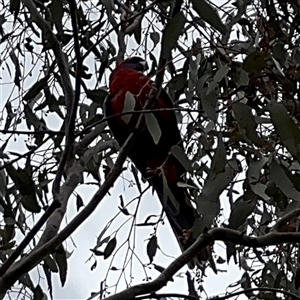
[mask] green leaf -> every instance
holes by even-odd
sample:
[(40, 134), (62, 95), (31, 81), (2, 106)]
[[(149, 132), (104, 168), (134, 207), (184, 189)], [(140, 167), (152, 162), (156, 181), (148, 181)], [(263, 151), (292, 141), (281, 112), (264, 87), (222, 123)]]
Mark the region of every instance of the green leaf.
[(100, 0), (100, 1), (105, 7), (106, 8), (108, 17), (110, 17), (114, 8), (114, 2), (111, 0)]
[(213, 121), (217, 122), (217, 113), (216, 115), (217, 100), (216, 95), (214, 91), (209, 94), (207, 94), (207, 88), (204, 88), (201, 93), (201, 101), (203, 108), (203, 109), (207, 116), (209, 118)]
[(263, 167), (268, 161), (268, 157), (263, 156), (258, 160), (254, 160), (250, 158), (249, 157), (248, 169), (246, 175), (252, 190), (256, 195), (258, 195), (264, 199), (267, 200), (270, 198), (265, 192), (267, 188), (268, 187), (260, 182), (261, 171)]
[(268, 55), (266, 52), (260, 51), (259, 52), (258, 50), (253, 52), (247, 56), (244, 62), (244, 68), (248, 73), (252, 73), (257, 74), (261, 71), (267, 67), (266, 61), (265, 61)]
[(283, 144), (292, 155), (300, 162), (300, 152), (299, 148), (300, 142), (300, 132), (299, 128), (293, 120), (289, 115), (285, 107), (280, 103), (274, 102), (276, 101), (271, 101), (268, 105), (268, 110), (270, 111), (271, 119), (272, 123), (274, 124), (275, 130)]
[(181, 146), (175, 145), (171, 147), (171, 152), (175, 157), (183, 166), (188, 172), (193, 172), (193, 170), (191, 162), (188, 158)]
[[(7, 180), (6, 173), (4, 169), (3, 169), (1, 170), (0, 171), (0, 197), (1, 197), (5, 198), (7, 191)], [(1, 163), (0, 166), (1, 168)]]
[(243, 225), (248, 217), (254, 210), (256, 206), (256, 196), (252, 199), (247, 199), (246, 200), (244, 196), (242, 196), (233, 203), (231, 211), (229, 218), (229, 228), (233, 229), (237, 229), (242, 225)]
[(20, 8), (21, 2), (20, 0), (10, 0), (10, 6), (9, 11), (12, 13), (14, 13), (14, 19), (16, 20), (18, 16)]
[(163, 33), (162, 40), (162, 46), (161, 55), (163, 59), (167, 59), (169, 57), (170, 53), (175, 47), (177, 43), (177, 41), (184, 27), (186, 20), (185, 16), (184, 16), (183, 12), (180, 12), (177, 14), (170, 20), (168, 22)]
[(209, 94), (213, 91), (214, 91), (220, 81), (227, 75), (229, 71), (229, 67), (226, 65), (224, 66), (223, 66), (219, 69), (218, 70), (214, 76), (212, 81), (209, 83), (207, 91), (207, 94)]
[(18, 170), (15, 169), (12, 165), (8, 165), (6, 168), (7, 173), (15, 184), (21, 195), (21, 202), (24, 208), (29, 211), (35, 213), (39, 213), (41, 209), (37, 201), (35, 190), (35, 185), (33, 180), (27, 172), (26, 170), (18, 168)]
[(34, 290), (33, 296), (33, 300), (42, 300), (47, 298), (44, 298), (44, 293), (41, 287), (39, 286), (41, 285), (37, 285)]
[(257, 147), (262, 146), (262, 141), (258, 135), (256, 130), (257, 126), (255, 119), (249, 106), (243, 103), (239, 102), (233, 104), (233, 110), (234, 116), (238, 124), (239, 128), (241, 134), (248, 143), (249, 143), (253, 142)]
[(44, 258), (44, 262), (47, 266), (51, 272), (57, 273), (58, 272), (58, 268), (56, 263), (54, 259), (49, 255)]
[[(122, 113), (126, 113), (131, 112), (134, 110), (136, 102), (136, 100), (132, 94), (128, 90), (125, 95), (125, 98), (124, 105)], [(128, 124), (132, 116), (132, 114), (124, 114), (126, 115), (122, 115), (121, 119), (127, 124)]]
[(228, 164), (234, 162), (233, 160), (229, 161), (224, 170), (224, 172), (219, 173), (217, 175), (211, 172), (204, 181), (204, 185), (202, 189), (201, 194), (196, 198), (197, 209), (201, 217), (196, 220), (193, 232), (193, 236), (197, 236), (203, 233), (204, 228), (209, 228), (215, 218), (220, 212), (220, 202), (219, 198), (221, 194), (227, 187), (236, 175), (236, 171)]
[(185, 85), (187, 80), (187, 74), (185, 73), (178, 73), (180, 74), (176, 74), (170, 81), (168, 85), (171, 88), (177, 91), (182, 89)]
[(88, 90), (87, 93), (87, 97), (94, 102), (98, 104), (102, 107), (104, 103), (105, 99), (106, 98), (108, 94), (107, 90), (103, 89), (104, 88), (100, 88), (98, 89), (92, 90)]
[(32, 85), (24, 96), (23, 99), (26, 101), (33, 99), (40, 93), (47, 83), (49, 78), (49, 76), (46, 76), (38, 81)]
[(104, 243), (108, 243), (110, 239), (110, 236), (105, 237), (103, 240), (101, 240), (98, 242), (97, 243), (96, 249), (97, 248), (101, 247)]
[(300, 192), (298, 192), (295, 188), (293, 184), (286, 174), (281, 166), (277, 163), (275, 159), (274, 159), (271, 164), (270, 169), (270, 180), (274, 181), (276, 184), (287, 197), (297, 201), (300, 201)]
[(216, 174), (223, 172), (226, 165), (227, 160), (226, 159), (226, 151), (225, 146), (222, 139), (222, 137), (219, 133), (218, 138), (218, 144), (217, 149), (213, 158), (211, 168), (212, 172), (213, 172)]
[(106, 246), (105, 250), (104, 251), (104, 259), (107, 259), (113, 252), (116, 247), (117, 243), (117, 241), (115, 237), (113, 238), (112, 238)]
[(220, 33), (225, 34), (227, 31), (226, 27), (222, 22), (216, 11), (212, 8), (210, 4), (209, 4), (204, 0), (191, 0), (193, 7), (200, 17), (209, 24), (220, 32)]
[(154, 234), (150, 239), (147, 245), (147, 254), (149, 258), (150, 262), (151, 264), (156, 253), (158, 246), (157, 242), (157, 238)]
[(84, 204), (82, 198), (79, 194), (77, 194), (76, 199), (76, 203), (77, 213), (81, 207), (85, 205)]
[(150, 34), (150, 38), (152, 41), (154, 45), (153, 48), (154, 49), (159, 42), (160, 38), (160, 36), (158, 32), (151, 32)]
[(63, 287), (66, 281), (67, 271), (68, 270), (66, 253), (62, 245), (59, 248), (58, 252), (57, 250), (54, 257), (58, 267), (59, 271), (60, 279), (62, 287)]
[(52, 20), (59, 35), (63, 35), (63, 25), (62, 20), (64, 12), (63, 3), (61, 0), (52, 0), (51, 4), (49, 5), (50, 13), (51, 11)]
[(154, 114), (152, 113), (147, 113), (145, 116), (146, 125), (152, 137), (155, 144), (159, 144), (158, 143), (161, 137), (161, 130), (158, 122)]

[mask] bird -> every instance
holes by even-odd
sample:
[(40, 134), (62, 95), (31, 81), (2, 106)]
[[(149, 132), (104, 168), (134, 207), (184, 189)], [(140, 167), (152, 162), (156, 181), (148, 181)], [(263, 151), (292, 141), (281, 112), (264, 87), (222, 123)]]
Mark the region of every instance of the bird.
[[(127, 155), (141, 173), (144, 178), (148, 179), (156, 192), (162, 204), (168, 220), (178, 241), (182, 251), (189, 247), (193, 241), (191, 230), (197, 217), (196, 209), (192, 205), (187, 196), (185, 189), (179, 186), (178, 182), (182, 181), (186, 171), (184, 167), (171, 153), (171, 149), (174, 145), (183, 149), (183, 144), (176, 117), (172, 100), (164, 89), (161, 89), (157, 97), (152, 103), (151, 110), (159, 126), (161, 134), (159, 140), (155, 141), (146, 125), (138, 136), (136, 141)], [(142, 110), (146, 102), (153, 87), (154, 83), (149, 77), (144, 74), (148, 67), (147, 63), (144, 59), (135, 56), (127, 59), (118, 65), (112, 72), (109, 79), (109, 92), (107, 97), (104, 102), (104, 114), (107, 119), (108, 125), (114, 137), (121, 147), (124, 144), (131, 132), (134, 131), (140, 114), (131, 114), (129, 121), (124, 119), (123, 113), (126, 99), (129, 92), (134, 98), (134, 110), (138, 111)], [(167, 182), (168, 190), (165, 186)]]

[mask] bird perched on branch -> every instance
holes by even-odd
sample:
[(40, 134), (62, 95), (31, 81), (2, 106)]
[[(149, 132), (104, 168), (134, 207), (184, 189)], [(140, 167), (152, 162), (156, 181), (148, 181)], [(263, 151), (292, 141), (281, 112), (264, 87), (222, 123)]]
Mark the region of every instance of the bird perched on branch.
[[(193, 226), (197, 214), (187, 198), (184, 189), (178, 186), (178, 182), (183, 181), (183, 177), (186, 171), (182, 165), (170, 152), (172, 147), (180, 147), (182, 150), (183, 145), (177, 123), (172, 101), (165, 90), (161, 89), (159, 94), (152, 104), (150, 111), (145, 112), (146, 121), (145, 126), (139, 135), (135, 143), (128, 154), (129, 157), (144, 177), (149, 180), (156, 191), (160, 199), (172, 228), (180, 244), (182, 250), (186, 249), (191, 243), (189, 231)], [(106, 117), (112, 117), (108, 119), (108, 124), (115, 138), (122, 147), (131, 132), (135, 129), (140, 113), (126, 114), (121, 114), (127, 111), (141, 111), (145, 104), (154, 85), (153, 81), (143, 73), (147, 68), (147, 62), (138, 57), (132, 57), (119, 64), (110, 76), (109, 87), (109, 95), (105, 101), (104, 108)]]

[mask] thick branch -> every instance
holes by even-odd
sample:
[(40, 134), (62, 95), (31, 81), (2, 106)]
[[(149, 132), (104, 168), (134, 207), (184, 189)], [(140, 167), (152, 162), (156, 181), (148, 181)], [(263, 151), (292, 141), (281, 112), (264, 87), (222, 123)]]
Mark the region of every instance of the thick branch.
[(299, 243), (300, 239), (300, 233), (283, 233), (273, 232), (260, 237), (252, 237), (245, 235), (238, 231), (226, 228), (214, 228), (203, 234), (196, 240), (194, 244), (185, 251), (176, 259), (154, 280), (150, 282), (137, 285), (129, 288), (121, 292), (107, 298), (105, 300), (116, 300), (120, 299), (125, 300), (134, 299), (135, 297), (155, 292), (159, 290), (166, 285), (178, 271), (194, 257), (195, 257), (198, 252), (207, 246), (216, 241), (231, 242), (235, 244), (243, 245), (255, 248), (287, 243)]

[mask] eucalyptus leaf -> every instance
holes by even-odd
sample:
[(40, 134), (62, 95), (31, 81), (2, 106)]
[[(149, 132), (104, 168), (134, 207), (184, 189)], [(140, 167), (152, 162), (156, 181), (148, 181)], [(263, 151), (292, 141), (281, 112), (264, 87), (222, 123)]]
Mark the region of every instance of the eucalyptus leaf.
[(122, 120), (127, 124), (128, 124), (132, 116), (132, 114), (127, 114), (128, 112), (132, 112), (134, 109), (136, 102), (136, 100), (132, 94), (128, 91), (127, 91), (125, 95), (125, 98), (123, 110), (122, 113), (125, 114), (121, 116)]
[(186, 20), (186, 19), (182, 11), (177, 14), (170, 20), (168, 22), (163, 32), (162, 41), (162, 47), (161, 54), (163, 59), (167, 59), (169, 57), (170, 53), (175, 47), (177, 43), (177, 41), (184, 27)]
[(157, 119), (153, 113), (147, 113), (145, 116), (146, 125), (155, 144), (159, 144), (158, 143), (161, 137), (161, 130), (158, 122)]
[(156, 236), (154, 234), (150, 239), (147, 245), (147, 254), (149, 258), (150, 262), (151, 264), (156, 253), (158, 247), (157, 240)]
[(225, 34), (227, 30), (225, 25), (222, 22), (216, 11), (212, 7), (209, 3), (204, 0), (191, 0), (192, 3), (195, 10), (201, 18), (209, 24), (220, 32), (220, 33)]

